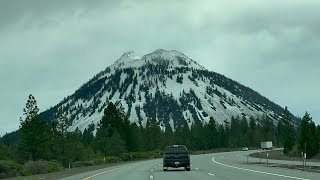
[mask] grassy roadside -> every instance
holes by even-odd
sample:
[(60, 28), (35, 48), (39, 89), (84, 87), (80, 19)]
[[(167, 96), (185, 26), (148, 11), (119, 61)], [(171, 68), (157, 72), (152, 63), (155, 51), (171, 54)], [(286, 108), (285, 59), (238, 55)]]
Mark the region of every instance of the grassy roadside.
[[(268, 152), (268, 159), (276, 160), (295, 161), (299, 161), (302, 163), (302, 158), (296, 157), (287, 156), (283, 155), (282, 150), (276, 150), (272, 151), (264, 151), (251, 154), (248, 155), (251, 157), (266, 159), (266, 155)], [(301, 163), (301, 165), (284, 164), (276, 163), (268, 163), (268, 166), (271, 167), (282, 168), (289, 169), (293, 169), (298, 170), (311, 172), (320, 173), (320, 166), (312, 166), (307, 164), (307, 165), (305, 168)], [(257, 162), (251, 163), (248, 164), (251, 164), (265, 166), (267, 166), (266, 162), (265, 161), (261, 163)], [(315, 158), (306, 160), (309, 162), (320, 162), (320, 161), (316, 156)]]
[[(60, 179), (66, 177), (75, 175), (88, 172), (102, 169), (117, 166), (132, 163), (142, 161), (144, 160), (138, 160), (136, 161), (124, 161), (117, 163), (108, 164), (92, 166), (81, 167), (69, 169), (66, 169), (62, 171), (58, 172), (45, 174), (41, 174), (29, 176), (21, 176), (12, 178), (8, 178), (8, 179), (13, 180), (41, 180), (45, 179), (52, 180)], [(149, 159), (144, 159), (147, 160)]]
[[(136, 162), (148, 160), (152, 159), (154, 158), (148, 158), (144, 159), (131, 161), (122, 161), (118, 163), (113, 163), (100, 165), (90, 166), (80, 167), (76, 168), (66, 169), (65, 170), (53, 173), (41, 174), (29, 176), (22, 176), (10, 178), (7, 179), (14, 180), (41, 180), (46, 179), (53, 180), (75, 175), (88, 172), (102, 169), (117, 166)], [(193, 155), (207, 154), (224, 152), (239, 151), (242, 149), (240, 148), (217, 148), (217, 149), (198, 151), (191, 151), (190, 154)], [(158, 158), (160, 157), (155, 157)]]
[[(266, 158), (268, 152), (268, 158), (271, 159), (278, 160), (295, 161), (302, 161), (302, 157), (286, 156), (282, 153), (282, 150), (276, 150), (272, 151), (263, 151), (255, 153), (248, 155), (251, 157), (267, 159)], [(320, 162), (320, 158), (317, 156), (313, 157), (315, 158), (307, 159), (307, 161), (312, 162)]]
[(215, 149), (209, 150), (195, 151), (191, 151), (190, 154), (193, 155), (208, 154), (215, 153), (226, 152), (239, 151), (243, 148), (217, 148)]

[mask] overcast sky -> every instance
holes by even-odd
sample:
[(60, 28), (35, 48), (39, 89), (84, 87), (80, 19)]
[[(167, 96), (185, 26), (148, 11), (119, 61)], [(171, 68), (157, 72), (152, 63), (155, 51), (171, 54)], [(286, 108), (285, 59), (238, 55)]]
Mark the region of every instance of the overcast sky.
[(33, 94), (37, 100), (41, 112), (54, 105), (73, 92), (97, 73), (113, 63), (126, 51), (132, 50), (141, 56), (159, 48), (180, 51), (210, 70), (220, 73), (253, 89), (282, 106), (287, 106), (293, 114), (302, 117), (307, 110), (316, 122), (320, 124), (320, 85), (319, 81), (320, 73), (320, 1), (296, 0), (254, 0), (248, 1), (182, 0), (177, 1), (169, 0), (113, 0), (100, 1), (96, 0), (57, 0), (53, 1), (35, 0), (0, 0), (0, 135), (19, 128), (19, 120), (29, 94)]

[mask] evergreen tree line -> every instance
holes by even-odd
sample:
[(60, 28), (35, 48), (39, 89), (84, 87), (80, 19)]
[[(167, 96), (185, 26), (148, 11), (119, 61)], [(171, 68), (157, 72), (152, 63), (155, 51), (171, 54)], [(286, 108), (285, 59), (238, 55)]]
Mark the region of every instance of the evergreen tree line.
[(245, 115), (233, 117), (228, 121), (226, 119), (224, 125), (217, 123), (212, 116), (208, 123), (203, 124), (197, 121), (193, 123), (190, 128), (187, 124), (176, 127), (174, 131), (169, 127), (161, 127), (159, 123), (154, 119), (150, 119), (146, 122), (145, 127), (130, 123), (129, 119), (120, 104), (110, 102), (104, 110), (104, 114), (97, 128), (92, 124), (82, 132), (78, 129), (73, 132), (68, 132), (69, 121), (67, 116), (63, 109), (59, 109), (55, 116), (55, 121), (48, 123), (38, 114), (39, 110), (35, 98), (30, 95), (25, 107), (24, 112), (25, 118), (21, 119), (19, 143), (8, 146), (0, 142), (0, 159), (11, 159), (22, 164), (28, 161), (47, 160), (49, 161), (54, 160), (61, 162), (66, 167), (70, 162), (83, 161), (87, 161), (108, 156), (115, 156), (127, 161), (128, 155), (140, 152), (146, 152), (148, 151), (159, 152), (165, 148), (165, 146), (172, 144), (184, 144), (191, 150), (195, 151), (202, 150), (210, 150), (216, 148), (230, 148), (251, 147), (260, 148), (260, 141), (271, 141), (278, 147), (283, 147), (286, 154), (294, 153), (299, 154), (306, 149), (308, 158), (313, 156), (319, 152), (320, 126), (316, 126), (312, 119), (308, 113), (301, 119), (301, 125), (296, 128), (286, 107), (282, 117), (277, 124), (267, 114), (260, 118), (256, 119), (252, 117), (248, 119)]

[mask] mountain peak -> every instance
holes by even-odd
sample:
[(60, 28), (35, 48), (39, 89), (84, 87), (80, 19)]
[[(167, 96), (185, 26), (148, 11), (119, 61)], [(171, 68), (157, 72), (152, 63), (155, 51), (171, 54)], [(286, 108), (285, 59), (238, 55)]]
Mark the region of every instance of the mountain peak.
[(186, 59), (190, 59), (182, 53), (178, 51), (174, 50), (168, 50), (160, 49), (156, 49), (154, 52), (147, 54), (141, 58), (143, 59), (149, 57), (161, 57), (166, 59), (167, 60), (171, 60), (178, 56)]
[(158, 64), (162, 64), (163, 62), (167, 62), (169, 68), (182, 67), (188, 67), (198, 69), (205, 69), (195, 61), (191, 59), (179, 51), (173, 50), (158, 49), (150, 53), (145, 55), (140, 58), (140, 57), (135, 54), (135, 52), (131, 51), (126, 52), (117, 60), (113, 66), (117, 68), (139, 67), (140, 67), (148, 63), (156, 65)]
[(118, 64), (125, 63), (135, 60), (140, 59), (140, 57), (136, 55), (134, 51), (128, 51), (124, 53), (116, 62)]

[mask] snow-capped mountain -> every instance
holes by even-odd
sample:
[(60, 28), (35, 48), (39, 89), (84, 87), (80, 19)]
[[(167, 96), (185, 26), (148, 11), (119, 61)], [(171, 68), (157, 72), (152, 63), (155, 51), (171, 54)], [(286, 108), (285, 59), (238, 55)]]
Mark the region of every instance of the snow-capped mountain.
[(70, 121), (70, 132), (78, 128), (82, 131), (92, 123), (97, 124), (102, 119), (104, 109), (110, 101), (120, 103), (129, 117), (130, 121), (140, 125), (145, 126), (148, 118), (153, 118), (157, 120), (162, 129), (170, 127), (174, 129), (178, 126), (183, 125), (190, 125), (195, 122), (208, 122), (211, 116), (219, 123), (224, 123), (225, 120), (229, 121), (232, 116), (260, 117), (267, 114), (276, 121), (280, 117), (283, 110), (282, 108), (253, 90), (238, 83), (220, 74), (209, 71), (182, 53), (172, 50), (170, 51), (159, 49), (140, 58), (133, 51), (124, 53), (115, 63), (98, 74), (82, 86), (72, 95), (67, 97), (57, 105), (42, 113), (46, 119), (52, 120), (58, 108), (62, 107), (67, 114)]

